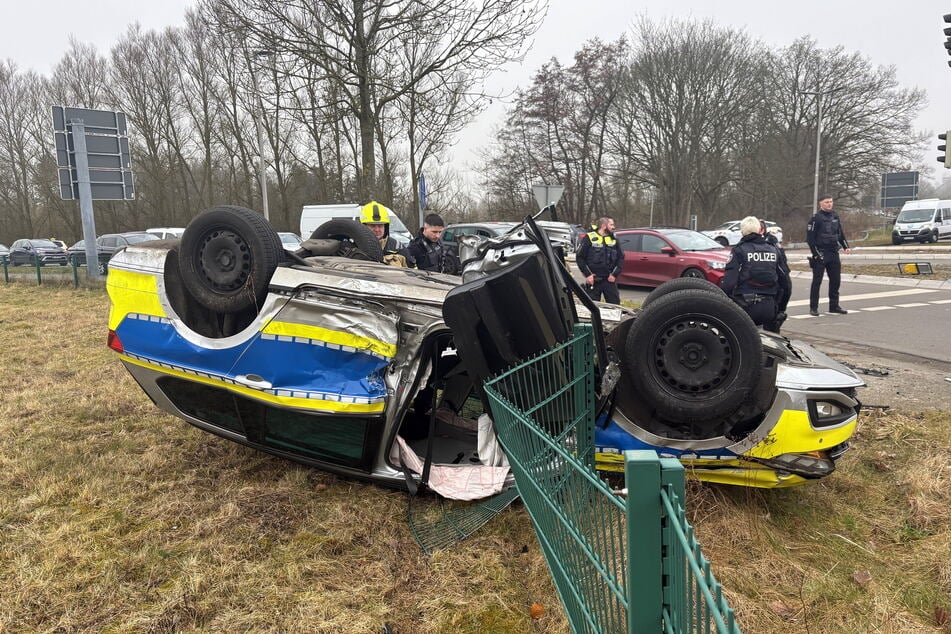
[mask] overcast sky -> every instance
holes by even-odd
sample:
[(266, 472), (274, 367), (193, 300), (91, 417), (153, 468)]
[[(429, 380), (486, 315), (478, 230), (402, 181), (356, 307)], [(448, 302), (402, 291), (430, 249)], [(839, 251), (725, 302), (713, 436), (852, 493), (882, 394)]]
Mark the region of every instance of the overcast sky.
[[(527, 85), (534, 72), (549, 59), (556, 56), (565, 66), (571, 64), (573, 53), (594, 36), (610, 42), (627, 32), (633, 20), (642, 13), (652, 18), (711, 18), (718, 23), (745, 29), (749, 34), (773, 47), (785, 46), (801, 35), (810, 34), (823, 48), (841, 45), (869, 56), (875, 65), (895, 65), (902, 86), (925, 88), (929, 102), (919, 121), (919, 129), (936, 133), (951, 127), (951, 70), (946, 63), (950, 58), (944, 51), (943, 14), (951, 12), (951, 0), (869, 0), (860, 3), (837, 0), (801, 0), (794, 4), (747, 0), (599, 0), (550, 0), (549, 12), (524, 63), (498, 74), (491, 88), (508, 90)], [(194, 4), (191, 0), (89, 0), (82, 2), (59, 0), (24, 0), (0, 24), (0, 59), (11, 59), (19, 66), (47, 74), (66, 50), (70, 33), (106, 53), (131, 23), (137, 21), (149, 29), (182, 24), (185, 8)], [(505, 104), (497, 101), (463, 136), (453, 152), (453, 162), (459, 169), (475, 164), (473, 152), (503, 119)], [(935, 148), (924, 156), (929, 162), (938, 155)]]

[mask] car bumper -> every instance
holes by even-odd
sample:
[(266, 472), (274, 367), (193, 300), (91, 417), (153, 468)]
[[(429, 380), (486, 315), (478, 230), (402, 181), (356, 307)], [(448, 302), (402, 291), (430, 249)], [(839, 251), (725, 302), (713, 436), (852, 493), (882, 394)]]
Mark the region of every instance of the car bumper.
[(909, 230), (893, 231), (892, 234), (893, 239), (899, 239), (904, 241), (915, 240), (921, 240), (928, 239), (932, 233), (931, 229), (924, 228), (926, 229), (914, 230)]

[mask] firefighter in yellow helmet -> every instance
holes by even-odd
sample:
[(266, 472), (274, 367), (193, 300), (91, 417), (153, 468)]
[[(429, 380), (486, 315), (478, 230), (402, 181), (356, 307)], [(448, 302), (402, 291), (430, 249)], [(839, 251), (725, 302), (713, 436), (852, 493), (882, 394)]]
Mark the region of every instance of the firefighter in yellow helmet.
[(389, 236), (390, 210), (376, 201), (372, 201), (361, 208), (360, 217), (360, 222), (367, 226), (379, 241), (383, 252), (383, 262), (390, 265), (408, 267), (406, 258), (398, 252), (399, 245), (395, 239)]

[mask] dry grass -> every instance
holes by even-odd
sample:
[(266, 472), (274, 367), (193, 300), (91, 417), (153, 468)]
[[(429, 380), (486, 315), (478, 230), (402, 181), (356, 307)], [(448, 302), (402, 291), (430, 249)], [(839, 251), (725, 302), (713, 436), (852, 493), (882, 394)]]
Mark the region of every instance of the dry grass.
[[(385, 622), (400, 634), (443, 632), (568, 632), (529, 520), (517, 504), (468, 540), (429, 558), (421, 555), (405, 524), (406, 495), (335, 477), (252, 451), (199, 431), (155, 409), (105, 346), (106, 299), (103, 291), (0, 283), (0, 585), (0, 631), (205, 631), (380, 632)], [(693, 486), (688, 499), (692, 520), (746, 632), (936, 632), (935, 607), (951, 610), (949, 443), (951, 428), (948, 414), (897, 414), (865, 418), (855, 448), (830, 479), (793, 490), (768, 492)], [(546, 607), (545, 616), (533, 622), (528, 609), (534, 601)], [(852, 574), (871, 572), (871, 580), (860, 586)]]

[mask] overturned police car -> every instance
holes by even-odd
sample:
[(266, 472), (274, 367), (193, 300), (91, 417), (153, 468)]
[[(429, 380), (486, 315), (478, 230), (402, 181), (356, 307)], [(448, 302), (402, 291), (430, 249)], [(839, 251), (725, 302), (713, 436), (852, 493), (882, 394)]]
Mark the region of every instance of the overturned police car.
[(284, 252), (276, 233), (259, 213), (237, 207), (216, 207), (196, 216), (181, 239), (132, 246), (112, 258), (107, 286), (111, 302), (108, 344), (157, 406), (208, 432), (261, 450), (344, 475), (411, 490), (421, 480), (446, 497), (474, 500), (512, 485), (504, 450), (494, 440), (482, 385), (491, 376), (570, 337), (575, 322), (590, 321), (596, 334), (597, 401), (596, 458), (600, 470), (621, 469), (623, 449), (646, 448), (681, 459), (689, 476), (705, 481), (762, 487), (790, 486), (831, 474), (855, 430), (861, 381), (847, 368), (805, 344), (760, 331), (718, 288), (701, 280), (675, 280), (654, 290), (639, 311), (591, 303), (531, 218), (497, 239), (465, 238), (459, 247), (464, 269), (461, 278), (381, 264), (378, 243), (361, 224), (337, 220), (317, 229), (298, 252)]

